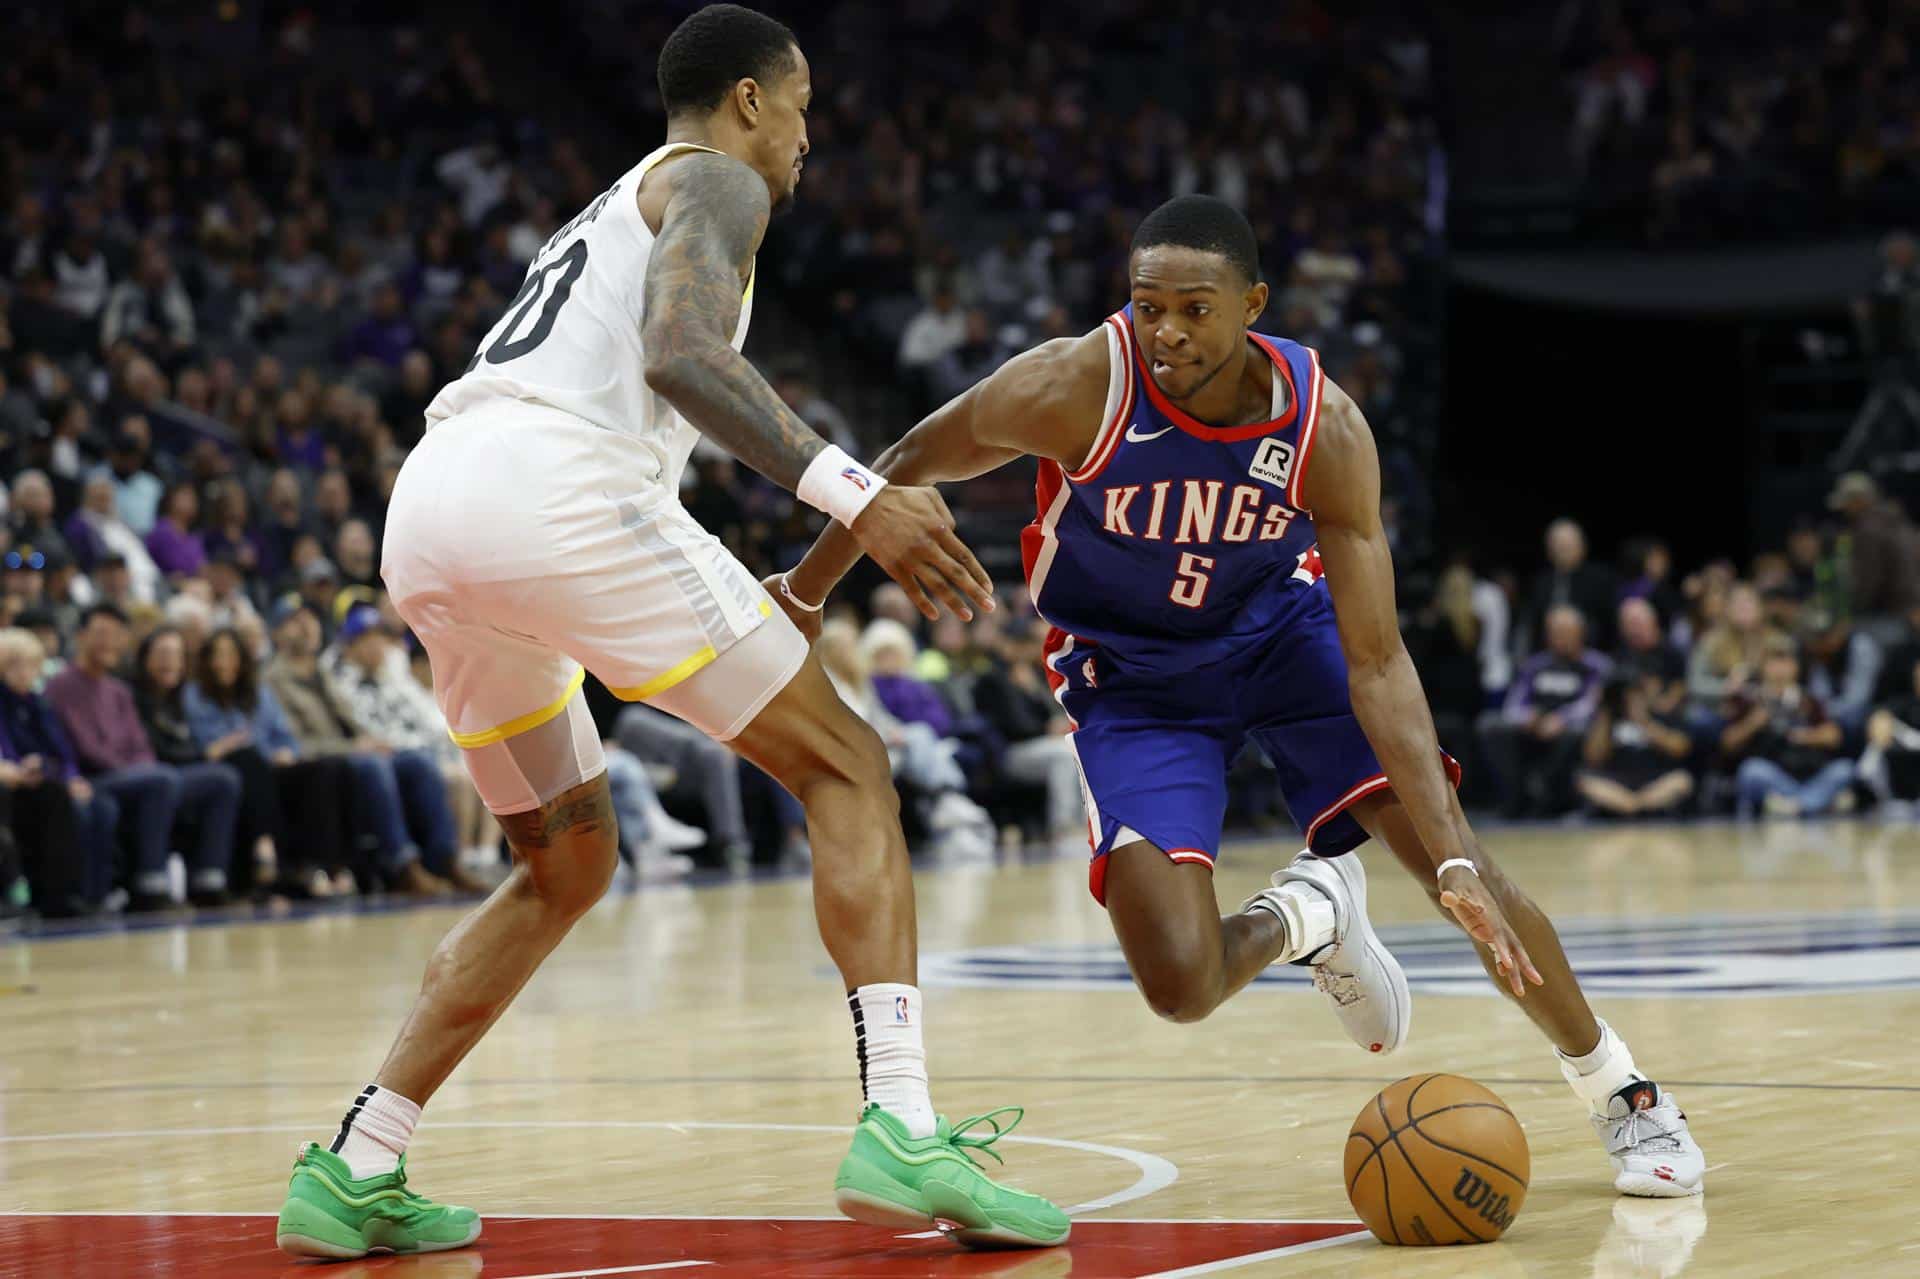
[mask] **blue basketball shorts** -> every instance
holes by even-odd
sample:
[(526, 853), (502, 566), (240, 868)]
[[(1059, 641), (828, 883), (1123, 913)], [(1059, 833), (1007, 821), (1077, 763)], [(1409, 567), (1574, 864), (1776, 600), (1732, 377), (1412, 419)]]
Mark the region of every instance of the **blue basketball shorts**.
[[(1091, 893), (1104, 905), (1106, 857), (1114, 848), (1143, 838), (1177, 862), (1213, 864), (1219, 849), (1227, 797), (1227, 771), (1244, 743), (1252, 740), (1276, 769), (1285, 804), (1315, 855), (1334, 856), (1354, 849), (1369, 837), (1347, 810), (1358, 801), (1388, 788), (1387, 778), (1350, 705), (1346, 665), (1324, 586), (1311, 592), (1270, 640), (1239, 659), (1168, 678), (1121, 670), (1101, 648), (1076, 647), (1072, 661), (1057, 663), (1060, 701), (1077, 726), (1069, 738), (1079, 762), (1089, 820)], [(1448, 776), (1457, 786), (1460, 766), (1442, 752)]]

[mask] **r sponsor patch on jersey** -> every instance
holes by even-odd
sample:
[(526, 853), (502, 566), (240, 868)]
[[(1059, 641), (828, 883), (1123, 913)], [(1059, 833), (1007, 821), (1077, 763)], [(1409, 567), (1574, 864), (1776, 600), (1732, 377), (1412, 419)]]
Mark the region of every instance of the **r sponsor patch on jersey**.
[(1295, 449), (1292, 444), (1276, 438), (1267, 438), (1262, 440), (1249, 467), (1249, 475), (1284, 489), (1289, 482)]

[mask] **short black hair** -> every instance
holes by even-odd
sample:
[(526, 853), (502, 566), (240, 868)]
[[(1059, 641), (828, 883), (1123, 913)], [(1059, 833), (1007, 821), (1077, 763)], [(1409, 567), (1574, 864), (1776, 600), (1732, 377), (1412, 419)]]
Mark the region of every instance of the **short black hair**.
[(692, 14), (675, 29), (659, 52), (657, 76), (663, 107), (669, 117), (716, 108), (738, 81), (749, 78), (767, 82), (793, 68), (797, 41), (789, 27), (766, 15), (735, 4), (712, 4)]
[(100, 602), (89, 606), (81, 613), (79, 621), (80, 629), (85, 629), (97, 617), (106, 616), (124, 626), (129, 624), (127, 615), (121, 608), (111, 602)]
[(1251, 283), (1259, 281), (1259, 254), (1255, 233), (1247, 220), (1233, 205), (1215, 197), (1196, 194), (1177, 197), (1159, 206), (1142, 220), (1134, 235), (1129, 254), (1160, 245), (1178, 245), (1221, 255)]

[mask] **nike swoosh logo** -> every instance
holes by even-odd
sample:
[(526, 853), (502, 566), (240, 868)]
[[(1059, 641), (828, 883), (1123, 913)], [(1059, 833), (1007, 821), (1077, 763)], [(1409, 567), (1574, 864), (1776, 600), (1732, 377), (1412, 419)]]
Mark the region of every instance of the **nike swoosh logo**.
[(1125, 437), (1129, 442), (1148, 442), (1156, 439), (1176, 429), (1171, 425), (1160, 430), (1149, 434), (1139, 433), (1137, 425), (1130, 425)]

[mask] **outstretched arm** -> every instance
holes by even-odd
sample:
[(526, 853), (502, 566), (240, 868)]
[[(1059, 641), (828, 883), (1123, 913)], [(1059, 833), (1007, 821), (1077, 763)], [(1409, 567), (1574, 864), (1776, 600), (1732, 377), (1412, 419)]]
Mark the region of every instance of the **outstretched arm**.
[[(743, 163), (726, 155), (699, 153), (677, 161), (670, 174), (673, 183), (644, 281), (646, 381), (696, 428), (748, 465), (844, 523), (860, 546), (918, 601), (934, 595), (964, 613), (964, 597), (990, 601), (991, 580), (954, 532), (952, 515), (935, 489), (881, 484), (871, 472), (822, 439), (796, 415), (731, 343), (742, 311), (742, 287), (769, 217), (769, 197), (764, 181)], [(929, 617), (938, 611), (922, 602)]]
[[(1076, 467), (1099, 427), (1108, 374), (1106, 337), (1102, 330), (1076, 339), (1055, 339), (1020, 355), (924, 419), (876, 460), (876, 469), (892, 483), (928, 484), (973, 478), (1024, 455), (1048, 457)], [(804, 601), (821, 602), (859, 558), (861, 550), (842, 528), (830, 525), (787, 578), (792, 591)]]
[[(1440, 748), (1426, 697), (1398, 629), (1391, 554), (1380, 516), (1380, 473), (1374, 438), (1358, 406), (1330, 381), (1326, 381), (1303, 496), (1311, 510), (1348, 670), (1353, 710), (1435, 867), (1452, 859), (1473, 859), (1479, 847), (1444, 771)], [(1523, 976), (1537, 985), (1543, 981), (1492, 896), (1471, 869), (1452, 867), (1440, 877), (1443, 903), (1475, 939), (1490, 946), (1517, 996), (1524, 993)]]

